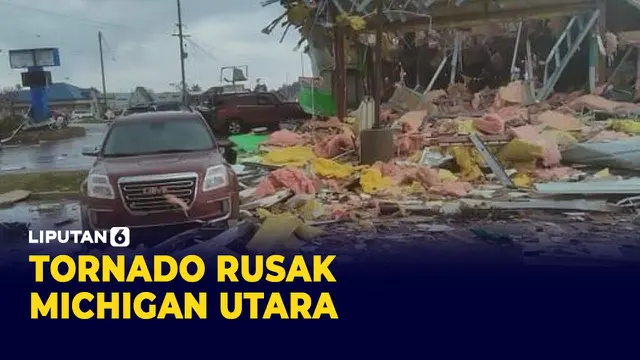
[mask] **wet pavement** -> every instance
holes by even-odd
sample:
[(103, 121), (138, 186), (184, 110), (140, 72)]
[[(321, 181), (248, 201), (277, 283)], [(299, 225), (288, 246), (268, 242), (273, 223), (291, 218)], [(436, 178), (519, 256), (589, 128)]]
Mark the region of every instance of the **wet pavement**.
[(0, 152), (0, 171), (17, 171), (58, 170), (81, 170), (90, 168), (93, 162), (93, 158), (81, 155), (84, 147), (98, 145), (101, 143), (107, 129), (108, 124), (75, 124), (72, 126), (81, 126), (86, 128), (86, 136), (77, 138), (52, 142), (48, 142), (30, 146), (5, 146)]
[[(28, 223), (30, 230), (81, 230), (80, 215), (80, 207), (78, 203), (73, 201), (58, 201), (56, 202), (28, 203), (19, 203), (9, 208), (0, 209), (0, 225), (12, 223)], [(57, 244), (36, 245), (28, 243), (28, 238), (19, 238), (19, 236), (6, 236), (7, 232), (2, 232), (6, 235), (0, 237), (0, 263), (7, 258), (14, 260), (15, 254), (28, 253), (72, 253), (80, 250), (80, 245), (72, 244)], [(71, 222), (60, 224), (59, 223), (66, 220), (72, 220)]]

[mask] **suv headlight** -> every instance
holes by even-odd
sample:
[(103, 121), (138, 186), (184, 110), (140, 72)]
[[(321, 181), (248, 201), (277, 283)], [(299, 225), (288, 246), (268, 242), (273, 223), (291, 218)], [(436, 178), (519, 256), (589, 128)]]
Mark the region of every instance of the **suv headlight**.
[(221, 188), (226, 186), (229, 184), (229, 180), (227, 170), (224, 165), (216, 165), (218, 166), (209, 167), (206, 172), (203, 182), (203, 186), (202, 190), (205, 192)]
[(108, 199), (110, 200), (115, 199), (115, 193), (113, 188), (109, 181), (108, 177), (104, 175), (97, 175), (89, 175), (87, 179), (87, 195), (92, 198), (103, 199)]

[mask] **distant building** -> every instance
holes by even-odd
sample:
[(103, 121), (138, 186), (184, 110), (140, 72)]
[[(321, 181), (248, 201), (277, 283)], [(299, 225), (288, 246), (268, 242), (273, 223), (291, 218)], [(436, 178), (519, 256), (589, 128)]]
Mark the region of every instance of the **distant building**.
[(155, 93), (150, 89), (143, 87), (136, 87), (131, 93), (107, 93), (107, 108), (114, 110), (124, 110), (134, 106), (165, 103), (170, 102), (182, 102), (182, 96), (180, 92), (167, 92)]
[[(104, 99), (102, 93), (94, 88), (82, 88), (66, 83), (54, 83), (49, 86), (47, 90), (47, 95), (50, 109), (70, 113), (76, 110), (88, 111), (99, 117)], [(182, 94), (179, 92), (166, 92), (156, 93), (149, 89), (144, 87), (136, 87), (132, 92), (126, 93), (121, 92), (117, 93), (113, 93), (107, 92), (106, 97), (107, 108), (115, 111), (120, 110), (124, 110), (133, 106), (149, 104), (158, 104), (170, 102), (182, 102)], [(31, 101), (29, 89), (19, 91), (15, 105), (16, 110), (24, 112), (29, 108)]]
[[(89, 88), (82, 88), (66, 83), (53, 83), (47, 89), (47, 96), (50, 109), (70, 113), (75, 110), (88, 111), (97, 115), (99, 109), (98, 106), (98, 101), (100, 94), (97, 90)], [(23, 112), (27, 110), (31, 104), (31, 99), (29, 89), (19, 91), (17, 97), (15, 105), (16, 109)]]
[(132, 92), (122, 93), (111, 93), (107, 92), (106, 99), (107, 104), (107, 108), (114, 110), (122, 110), (126, 109), (130, 107), (130, 103), (132, 96)]

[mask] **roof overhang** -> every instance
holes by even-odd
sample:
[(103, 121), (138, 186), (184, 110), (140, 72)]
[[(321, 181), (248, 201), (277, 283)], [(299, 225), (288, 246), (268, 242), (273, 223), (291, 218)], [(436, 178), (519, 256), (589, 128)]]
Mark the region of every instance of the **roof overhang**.
[(585, 11), (593, 10), (597, 5), (596, 0), (500, 0), (496, 1), (476, 0), (468, 0), (457, 6), (452, 2), (446, 0), (435, 3), (430, 10), (431, 19), (416, 19), (401, 23), (391, 23), (387, 26), (400, 30), (413, 30), (419, 28), (423, 29), (430, 24), (435, 28), (454, 28), (478, 26), (485, 25), (489, 22), (507, 22), (531, 19), (543, 19), (557, 16), (570, 15)]
[[(424, 29), (430, 26), (434, 28), (451, 28), (484, 25), (488, 22), (501, 22), (516, 21), (528, 19), (542, 19), (557, 16), (573, 14), (594, 9), (597, 5), (597, 0), (383, 0), (384, 8), (384, 25), (385, 29), (408, 31)], [(371, 20), (379, 0), (328, 0), (336, 5), (340, 9), (354, 11)], [(371, 27), (375, 26), (375, 22), (369, 22)], [(626, 0), (630, 1), (640, 1), (640, 0)]]

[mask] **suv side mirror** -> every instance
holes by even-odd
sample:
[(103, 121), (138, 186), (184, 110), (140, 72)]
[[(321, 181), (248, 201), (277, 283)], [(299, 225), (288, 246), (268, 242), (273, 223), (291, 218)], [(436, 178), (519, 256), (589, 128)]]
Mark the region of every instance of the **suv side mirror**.
[(87, 146), (83, 148), (82, 153), (83, 156), (97, 157), (99, 153), (99, 149), (95, 146)]

